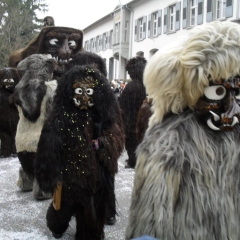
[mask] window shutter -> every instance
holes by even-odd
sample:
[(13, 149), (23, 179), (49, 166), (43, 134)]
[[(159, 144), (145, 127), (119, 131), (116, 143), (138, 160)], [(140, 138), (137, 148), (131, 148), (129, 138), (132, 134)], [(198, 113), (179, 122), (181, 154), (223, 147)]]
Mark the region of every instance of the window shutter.
[(94, 44), (94, 48), (93, 50), (95, 53), (97, 49), (96, 44), (97, 46), (96, 41), (96, 36), (93, 40)]
[(226, 7), (226, 17), (232, 17), (233, 15), (233, 9), (232, 0), (227, 0)]
[(197, 23), (198, 25), (203, 23), (203, 3), (204, 5), (203, 0), (198, 0), (198, 12)]
[(180, 30), (180, 23), (181, 9), (181, 2), (177, 2), (176, 5), (176, 17), (175, 30)]
[(187, 10), (188, 0), (183, 0), (183, 14), (182, 27), (184, 30), (187, 26)]
[(106, 32), (106, 49), (110, 48), (109, 47), (109, 38), (110, 32)]
[(135, 20), (135, 27), (134, 36), (134, 40), (137, 41), (137, 26), (138, 20)]
[(207, 17), (206, 21), (209, 22), (211, 22), (213, 20), (212, 11), (212, 0), (207, 0)]
[(157, 31), (157, 35), (161, 35), (162, 31), (162, 10), (159, 10), (158, 13), (158, 24)]
[(143, 19), (143, 39), (147, 38), (146, 37), (146, 28), (147, 20), (147, 16), (144, 16)]
[(168, 10), (167, 12), (168, 8), (164, 8), (164, 25), (163, 32), (166, 33), (167, 31), (167, 14)]
[(151, 36), (151, 16), (153, 15), (149, 14), (148, 17), (148, 38), (152, 37)]
[(101, 34), (100, 37), (100, 51), (104, 50), (103, 49), (103, 34)]
[(113, 45), (112, 47), (113, 43), (113, 30), (110, 31), (109, 42), (109, 48), (111, 48), (112, 50)]

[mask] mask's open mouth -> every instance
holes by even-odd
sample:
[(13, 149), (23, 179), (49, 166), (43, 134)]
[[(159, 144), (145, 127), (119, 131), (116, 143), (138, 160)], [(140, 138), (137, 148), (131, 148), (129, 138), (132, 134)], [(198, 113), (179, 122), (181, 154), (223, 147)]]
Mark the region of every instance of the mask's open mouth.
[[(235, 124), (239, 123), (239, 121), (237, 117), (235, 116), (234, 115), (233, 120), (231, 124), (223, 124), (221, 123), (221, 119), (218, 115), (211, 111), (210, 112), (213, 116), (213, 121), (212, 118), (209, 118), (207, 121), (207, 123), (208, 127), (212, 129), (212, 130), (219, 131), (232, 131)], [(222, 116), (220, 117), (223, 117), (223, 113)], [(213, 122), (214, 120), (214, 124)]]

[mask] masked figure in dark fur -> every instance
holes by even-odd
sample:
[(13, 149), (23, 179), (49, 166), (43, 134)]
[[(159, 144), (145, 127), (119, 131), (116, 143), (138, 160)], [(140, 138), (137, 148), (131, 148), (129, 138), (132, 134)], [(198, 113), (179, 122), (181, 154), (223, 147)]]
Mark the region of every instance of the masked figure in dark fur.
[[(118, 168), (117, 160), (120, 155), (124, 145), (124, 137), (120, 122), (118, 104), (107, 80), (102, 73), (95, 69), (87, 66), (74, 66), (59, 81), (52, 112), (44, 125), (38, 146), (36, 166), (36, 176), (40, 186), (46, 192), (54, 193), (54, 199), (47, 212), (47, 225), (52, 232), (54, 237), (59, 238), (66, 230), (72, 216), (75, 215), (77, 224), (76, 239), (94, 239), (96, 240), (104, 238), (104, 225), (106, 218), (106, 213), (112, 198), (113, 191), (109, 186), (109, 180), (106, 176), (105, 171), (108, 171), (113, 177)], [(56, 206), (56, 202), (61, 203)]]
[(50, 54), (57, 61), (57, 65), (54, 71), (54, 79), (58, 80), (62, 74), (66, 72), (66, 66), (68, 62), (75, 58), (78, 53), (82, 51), (83, 33), (82, 31), (77, 29), (65, 27), (47, 26), (42, 28), (40, 32), (25, 48), (17, 50), (10, 55), (9, 62), (9, 67), (16, 67), (19, 62), (28, 56), (32, 54)]
[(33, 54), (21, 61), (18, 65), (18, 69), (22, 76), (21, 80), (17, 85), (15, 89), (14, 95), (20, 118), (17, 126), (16, 141), (16, 145), (18, 157), (21, 164), (21, 167), (19, 171), (19, 178), (17, 184), (22, 191), (29, 191), (33, 189), (33, 194), (36, 199), (42, 199), (49, 198), (53, 195), (43, 193), (35, 180), (33, 166), (38, 143), (45, 118), (50, 110), (57, 85), (57, 81), (52, 79), (54, 69), (57, 63), (50, 55)]
[(16, 154), (15, 137), (17, 125), (19, 118), (17, 108), (16, 108), (13, 95), (14, 89), (18, 82), (19, 82), (20, 76), (16, 68), (4, 68), (0, 70), (0, 135), (1, 147), (0, 151), (1, 153), (1, 157), (5, 158), (6, 157), (15, 156)]
[[(97, 69), (105, 76), (103, 77), (107, 77), (107, 72), (106, 65), (103, 59), (98, 55), (97, 54), (85, 51), (82, 51), (77, 55), (75, 59), (74, 59), (68, 63), (68, 68), (70, 69), (74, 66), (80, 66), (87, 65)], [(108, 178), (109, 180), (109, 187), (113, 190), (113, 194), (110, 195), (113, 197), (110, 204), (109, 205), (110, 209), (107, 212), (106, 224), (109, 225), (114, 225), (116, 221), (116, 217), (117, 213), (116, 208), (116, 203), (114, 190), (115, 188), (115, 180), (114, 176), (110, 172), (106, 170), (105, 172), (107, 180)], [(119, 116), (116, 118), (119, 119), (117, 123), (122, 130), (123, 126), (121, 118), (121, 113), (119, 108), (118, 112)], [(119, 155), (121, 151), (122, 152), (124, 146), (123, 146), (121, 140), (119, 143)]]
[(204, 240), (224, 240), (229, 239), (236, 240), (240, 239), (240, 232), (239, 228), (240, 220), (240, 197), (239, 193), (240, 179), (240, 129), (239, 125), (240, 117), (240, 44), (239, 40), (240, 32), (240, 25), (230, 22), (213, 22), (201, 27), (193, 29), (187, 38), (177, 42), (175, 46), (167, 47), (162, 51), (158, 51), (149, 61), (144, 74), (144, 82), (147, 92), (153, 99), (152, 105), (153, 113), (143, 140), (137, 150), (137, 164), (129, 216), (129, 221), (126, 232), (126, 239), (131, 239), (144, 234), (161, 239), (178, 240), (187, 240), (191, 239)]
[(125, 133), (126, 137), (125, 142), (125, 147), (128, 154), (128, 160), (126, 160), (127, 163), (125, 167), (128, 168), (134, 168), (136, 163), (135, 151), (138, 145), (138, 142), (136, 132), (136, 127), (138, 112), (146, 96), (145, 88), (143, 84), (143, 74), (146, 63), (146, 59), (142, 57), (135, 57), (130, 59), (129, 59), (126, 65), (126, 70), (131, 77), (132, 81), (127, 84), (122, 93), (120, 97), (120, 104), (122, 111), (123, 120)]

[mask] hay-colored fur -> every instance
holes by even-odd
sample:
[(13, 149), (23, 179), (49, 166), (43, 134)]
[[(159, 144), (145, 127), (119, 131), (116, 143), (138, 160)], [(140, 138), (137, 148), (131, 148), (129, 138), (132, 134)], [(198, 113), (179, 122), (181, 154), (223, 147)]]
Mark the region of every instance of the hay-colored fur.
[(170, 48), (164, 48), (164, 51), (159, 50), (149, 61), (145, 69), (144, 78), (144, 82), (147, 92), (153, 99), (153, 105), (152, 109), (154, 113), (150, 119), (149, 125), (152, 126), (156, 123), (160, 123), (164, 115), (168, 112), (180, 113), (184, 108), (188, 107), (192, 108), (203, 93), (204, 88), (209, 85), (208, 78), (210, 74), (214, 81), (220, 76), (225, 79), (240, 73), (240, 24), (229, 22), (213, 22), (206, 25), (193, 29), (188, 40), (184, 39)]

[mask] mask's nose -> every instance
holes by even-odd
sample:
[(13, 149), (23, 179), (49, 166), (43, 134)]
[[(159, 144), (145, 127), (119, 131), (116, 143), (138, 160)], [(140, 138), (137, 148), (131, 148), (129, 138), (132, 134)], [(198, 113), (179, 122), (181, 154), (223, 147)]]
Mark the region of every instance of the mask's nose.
[(235, 97), (235, 93), (234, 91), (230, 91), (227, 100), (225, 107), (227, 111), (222, 115), (222, 123), (225, 124), (232, 124), (232, 122), (235, 115), (240, 121), (240, 107)]
[(65, 39), (63, 43), (63, 44), (59, 50), (58, 57), (61, 59), (68, 60), (70, 57), (72, 52), (70, 48), (69, 47), (68, 43), (68, 39)]

